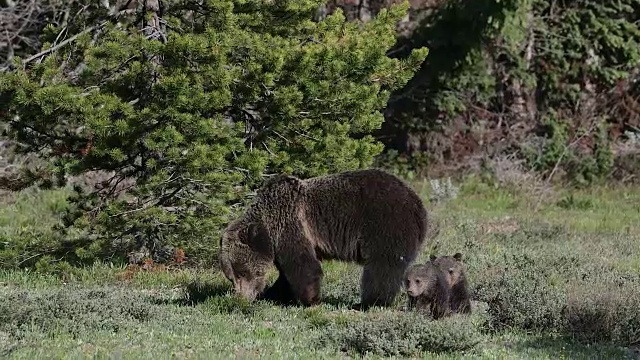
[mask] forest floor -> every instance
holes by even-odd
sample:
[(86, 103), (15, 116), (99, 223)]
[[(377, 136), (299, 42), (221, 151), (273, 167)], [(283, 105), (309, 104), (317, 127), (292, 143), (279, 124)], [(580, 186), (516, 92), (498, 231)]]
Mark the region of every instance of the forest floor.
[[(364, 312), (349, 310), (359, 299), (360, 267), (334, 261), (324, 262), (323, 304), (312, 308), (282, 307), (264, 302), (244, 303), (230, 293), (230, 283), (215, 269), (133, 270), (120, 265), (98, 264), (61, 276), (26, 271), (0, 270), (0, 357), (15, 359), (75, 358), (284, 358), (407, 357), (431, 359), (475, 358), (498, 359), (639, 358), (640, 328), (640, 187), (604, 186), (580, 190), (551, 190), (543, 192), (492, 186), (470, 180), (461, 187), (457, 197), (429, 204), (429, 182), (415, 183), (442, 228), (433, 245), (425, 247), (418, 261), (425, 261), (432, 250), (439, 255), (463, 252), (474, 299), (474, 312), (472, 316), (456, 315), (437, 322), (404, 310), (405, 294), (399, 294), (395, 307)], [(32, 226), (51, 212), (51, 193), (37, 192), (21, 194), (0, 208), (0, 237), (14, 226)]]

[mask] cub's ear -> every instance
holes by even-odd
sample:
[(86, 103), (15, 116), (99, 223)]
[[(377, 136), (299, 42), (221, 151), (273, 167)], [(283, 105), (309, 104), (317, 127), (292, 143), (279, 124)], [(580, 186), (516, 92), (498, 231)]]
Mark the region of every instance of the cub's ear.
[(458, 252), (454, 254), (453, 258), (457, 261), (462, 261), (463, 257), (462, 253)]
[(430, 261), (432, 261), (436, 260), (437, 256), (433, 254), (431, 254), (430, 257)]
[(247, 232), (243, 242), (247, 245), (253, 250), (261, 254), (268, 255), (273, 254), (273, 248), (271, 240), (265, 227), (260, 223), (252, 222), (247, 225)]

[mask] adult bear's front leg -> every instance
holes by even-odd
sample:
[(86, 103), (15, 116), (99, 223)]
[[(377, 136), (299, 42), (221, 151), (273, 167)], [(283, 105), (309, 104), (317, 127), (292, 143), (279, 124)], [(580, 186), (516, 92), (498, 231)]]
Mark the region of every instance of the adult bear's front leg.
[(260, 297), (261, 300), (267, 300), (275, 302), (284, 305), (290, 305), (295, 302), (296, 299), (289, 283), (278, 266), (279, 276), (275, 282), (270, 287), (266, 289)]
[[(277, 243), (275, 255), (276, 260), (281, 275), (288, 284), (294, 299), (299, 301), (305, 306), (311, 306), (319, 303), (321, 283), (323, 277), (323, 273), (320, 262), (317, 258), (314, 249), (309, 240), (305, 237), (299, 224), (290, 224)], [(281, 286), (285, 282), (281, 282)]]

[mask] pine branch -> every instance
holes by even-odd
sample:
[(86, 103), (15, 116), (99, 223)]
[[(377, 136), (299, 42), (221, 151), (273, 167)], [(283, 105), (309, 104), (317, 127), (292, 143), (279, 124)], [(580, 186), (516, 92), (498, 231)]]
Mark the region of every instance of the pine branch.
[(68, 44), (76, 40), (80, 36), (99, 28), (101, 28), (107, 23), (106, 21), (94, 26), (90, 27), (75, 35), (66, 40), (65, 40), (54, 46), (50, 48), (32, 56), (26, 59), (24, 62), (25, 65), (30, 62), (34, 60), (47, 55)]

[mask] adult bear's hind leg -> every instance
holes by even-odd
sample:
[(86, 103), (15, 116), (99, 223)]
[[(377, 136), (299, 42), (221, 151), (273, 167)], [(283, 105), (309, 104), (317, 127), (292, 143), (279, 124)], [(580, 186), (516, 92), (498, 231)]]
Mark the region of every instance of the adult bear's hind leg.
[(372, 306), (382, 306), (386, 307), (392, 305), (393, 301), (400, 290), (402, 283), (402, 279), (408, 266), (405, 264), (396, 264), (392, 266), (387, 265), (383, 262), (377, 262), (373, 261), (364, 266), (361, 282), (361, 303), (355, 307), (364, 310)]

